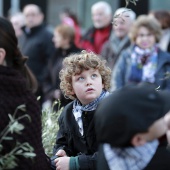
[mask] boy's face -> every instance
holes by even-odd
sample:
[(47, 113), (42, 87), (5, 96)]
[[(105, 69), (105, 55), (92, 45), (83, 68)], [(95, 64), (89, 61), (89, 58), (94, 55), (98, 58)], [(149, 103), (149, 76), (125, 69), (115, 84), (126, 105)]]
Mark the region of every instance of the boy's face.
[(83, 105), (89, 104), (89, 103), (93, 101), (98, 97), (99, 97), (101, 93), (104, 86), (102, 82), (102, 78), (98, 70), (90, 69), (88, 70), (83, 70), (81, 74), (72, 76), (72, 82), (73, 92)]

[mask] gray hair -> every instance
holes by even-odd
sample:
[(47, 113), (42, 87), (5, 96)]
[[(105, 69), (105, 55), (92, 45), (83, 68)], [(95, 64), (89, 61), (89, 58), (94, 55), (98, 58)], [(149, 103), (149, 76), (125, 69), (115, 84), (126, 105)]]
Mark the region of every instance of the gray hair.
[(128, 8), (123, 7), (118, 9), (117, 9), (114, 14), (114, 17), (118, 15), (123, 15), (126, 14), (133, 22), (136, 18), (136, 16), (135, 12)]
[(101, 7), (102, 7), (105, 12), (105, 14), (109, 15), (112, 14), (112, 9), (110, 4), (104, 1), (100, 1), (92, 5), (91, 10), (92, 11), (93, 11)]

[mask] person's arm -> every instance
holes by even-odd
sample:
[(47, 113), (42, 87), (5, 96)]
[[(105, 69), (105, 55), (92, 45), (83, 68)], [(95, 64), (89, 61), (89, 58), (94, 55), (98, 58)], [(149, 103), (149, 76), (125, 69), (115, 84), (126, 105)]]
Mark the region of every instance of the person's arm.
[[(82, 153), (74, 157), (71, 156), (69, 162), (69, 170), (80, 170), (78, 169), (85, 170), (94, 170), (96, 166), (96, 164), (98, 152), (93, 153), (95, 154), (90, 155), (86, 155)], [(68, 148), (66, 137), (64, 136), (63, 125), (61, 119), (59, 119), (59, 128), (60, 126), (57, 136), (56, 143), (54, 147), (53, 152), (54, 155), (62, 150), (64, 150), (65, 151), (67, 156), (72, 155), (71, 153), (73, 153)], [(58, 165), (60, 163), (62, 163), (63, 166), (65, 164), (62, 162), (67, 162), (67, 158), (65, 157), (59, 157), (58, 162), (57, 160)]]
[(60, 162), (58, 158), (66, 158), (64, 157), (68, 155), (67, 150), (68, 150), (67, 147), (67, 140), (64, 134), (63, 116), (63, 112), (62, 112), (58, 120), (59, 128), (56, 139), (56, 142), (53, 149), (53, 156), (51, 158), (51, 169), (56, 169), (56, 165), (61, 164), (61, 163), (64, 164), (66, 164), (61, 162), (66, 162), (62, 160), (64, 159), (60, 159)]
[(158, 61), (157, 70), (155, 75), (155, 79), (156, 83), (158, 86), (159, 87), (160, 85), (160, 89), (169, 90), (170, 90), (170, 76), (169, 78), (170, 70), (170, 54), (162, 51), (163, 50), (159, 50), (158, 55)]
[(92, 155), (79, 154), (78, 156), (72, 157), (62, 157), (55, 160), (56, 164), (56, 166), (62, 167), (70, 170), (92, 170), (96, 169), (97, 159), (97, 157), (98, 153), (96, 152)]
[(67, 155), (69, 154), (68, 145), (67, 146), (67, 141), (64, 131), (64, 127), (63, 123), (62, 119), (63, 121), (62, 112), (58, 120), (59, 128), (56, 139), (56, 141), (55, 145), (53, 149), (53, 155), (57, 155), (55, 154), (61, 149), (65, 151)]
[(82, 153), (81, 155), (78, 155), (78, 160), (79, 166), (81, 170), (85, 170), (89, 169), (87, 170), (92, 170), (96, 169), (96, 165), (97, 161), (98, 152), (93, 153), (95, 154), (90, 155), (86, 155)]

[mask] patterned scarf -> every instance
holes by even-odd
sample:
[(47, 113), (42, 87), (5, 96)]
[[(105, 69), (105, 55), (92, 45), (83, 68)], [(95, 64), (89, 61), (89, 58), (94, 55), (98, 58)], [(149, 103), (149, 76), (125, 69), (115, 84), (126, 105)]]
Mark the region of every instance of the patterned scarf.
[(131, 68), (131, 72), (129, 77), (129, 81), (132, 82), (138, 82), (136, 83), (143, 81), (154, 83), (155, 81), (155, 76), (154, 76), (156, 71), (157, 65), (157, 60), (158, 56), (157, 51), (157, 46), (155, 46), (151, 49), (146, 49), (144, 50), (140, 48), (137, 46), (135, 46), (133, 52), (131, 56), (132, 65)]
[(81, 116), (82, 116), (82, 112), (85, 111), (92, 111), (96, 109), (100, 101), (104, 98), (109, 95), (109, 92), (104, 90), (103, 90), (99, 97), (95, 99), (95, 100), (84, 106), (82, 106), (80, 102), (76, 99), (75, 101), (74, 99), (73, 106), (73, 114), (77, 123), (78, 123), (79, 129), (79, 131), (83, 137), (84, 130), (83, 129), (83, 124)]
[(123, 149), (117, 148), (113, 148), (109, 145), (111, 144), (106, 144), (106, 143), (103, 145), (104, 153), (106, 160), (110, 169), (111, 170), (141, 170), (145, 168), (148, 164), (152, 158), (156, 151), (159, 143), (158, 140), (153, 140), (155, 141), (149, 142), (147, 143), (142, 146), (125, 148)]

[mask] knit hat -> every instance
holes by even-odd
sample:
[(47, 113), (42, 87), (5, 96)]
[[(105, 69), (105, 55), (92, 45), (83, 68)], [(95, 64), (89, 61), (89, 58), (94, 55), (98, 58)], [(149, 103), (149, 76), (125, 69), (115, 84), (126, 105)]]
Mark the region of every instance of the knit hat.
[(102, 101), (99, 105), (96, 111), (95, 116), (95, 125), (98, 143), (110, 143), (114, 147), (120, 147), (129, 146), (132, 138), (135, 134), (142, 132), (147, 132), (148, 128), (157, 120), (165, 115), (170, 109), (170, 92), (165, 90), (157, 91), (155, 85), (150, 83), (140, 83), (137, 85), (128, 85), (114, 92)]

